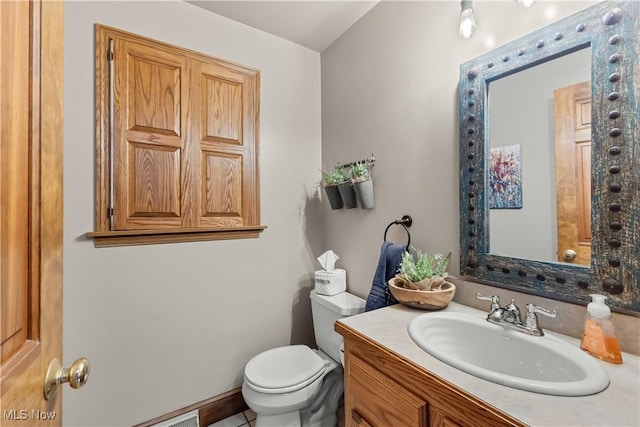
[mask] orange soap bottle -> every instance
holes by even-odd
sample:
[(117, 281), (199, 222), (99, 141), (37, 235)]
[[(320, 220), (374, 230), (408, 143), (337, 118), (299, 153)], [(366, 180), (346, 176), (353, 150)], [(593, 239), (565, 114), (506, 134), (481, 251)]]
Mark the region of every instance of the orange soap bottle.
[(584, 330), (580, 347), (593, 356), (605, 361), (616, 364), (622, 364), (622, 357), (617, 338), (615, 337), (614, 328), (611, 319), (611, 310), (605, 303), (606, 296), (598, 294), (591, 294), (592, 302), (588, 304)]

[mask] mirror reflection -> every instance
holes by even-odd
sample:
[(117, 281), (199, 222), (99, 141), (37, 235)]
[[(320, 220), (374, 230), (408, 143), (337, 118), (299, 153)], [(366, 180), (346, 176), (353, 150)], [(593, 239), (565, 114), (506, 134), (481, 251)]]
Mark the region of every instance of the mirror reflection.
[[(614, 309), (640, 312), (640, 261), (637, 243), (640, 239), (637, 184), (640, 180), (640, 149), (638, 103), (637, 67), (640, 48), (637, 40), (640, 12), (640, 2), (609, 0), (592, 6), (466, 62), (460, 67), (460, 272), (465, 277), (498, 286), (565, 301), (587, 303), (592, 293), (604, 293)], [(533, 87), (560, 74), (559, 70), (543, 72), (540, 80), (515, 85), (518, 90), (533, 89), (520, 94), (509, 88), (505, 89), (511, 97), (506, 113), (524, 112), (520, 119), (509, 116), (504, 121), (489, 110), (489, 99), (493, 103), (502, 84), (569, 58), (566, 53), (583, 51), (591, 57), (591, 66), (582, 68), (586, 74), (552, 86), (559, 101), (547, 99), (542, 103), (573, 106), (565, 109), (574, 125), (561, 125), (556, 112), (531, 112), (527, 108), (535, 103)], [(520, 165), (522, 173), (515, 178), (491, 182), (488, 177), (491, 148), (495, 159), (505, 159), (506, 166)], [(564, 227), (558, 217), (567, 208), (557, 200), (570, 195), (577, 210), (582, 212), (583, 221), (573, 219), (573, 228)], [(570, 154), (555, 147), (556, 135), (565, 133), (573, 140), (570, 150), (575, 156), (573, 169), (563, 170), (555, 161), (567, 159)], [(524, 217), (509, 229), (495, 228), (509, 221), (494, 216), (511, 216), (546, 203), (545, 211)], [(506, 204), (510, 209), (489, 208), (489, 183), (504, 193), (502, 199), (492, 203)], [(522, 199), (511, 201), (513, 188), (505, 189), (511, 182), (522, 183)], [(531, 250), (542, 241), (546, 242), (539, 253), (520, 252), (508, 244), (515, 242), (524, 250)], [(572, 246), (561, 247), (565, 234), (582, 239)], [(555, 124), (539, 135), (540, 119), (545, 117)], [(546, 166), (550, 169), (545, 178), (528, 175)], [(530, 161), (546, 150), (550, 157), (538, 164)], [(534, 199), (532, 184), (545, 187)], [(590, 249), (590, 261), (579, 261), (583, 248), (587, 258)], [(560, 90), (582, 82), (577, 91)], [(532, 229), (535, 222), (546, 223), (546, 228)], [(553, 151), (544, 135), (553, 135)], [(569, 184), (571, 176), (576, 184)]]
[(486, 187), (489, 212), (489, 254), (549, 262), (561, 262), (589, 266), (591, 262), (591, 47), (586, 48), (487, 82), (487, 160)]

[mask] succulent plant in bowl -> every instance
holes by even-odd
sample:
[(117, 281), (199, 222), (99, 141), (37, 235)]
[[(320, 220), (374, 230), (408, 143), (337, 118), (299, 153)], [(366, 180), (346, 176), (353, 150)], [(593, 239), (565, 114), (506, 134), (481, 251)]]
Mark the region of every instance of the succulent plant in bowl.
[(431, 255), (422, 251), (414, 249), (415, 253), (407, 251), (403, 253), (397, 276), (402, 279), (403, 285), (411, 289), (430, 290), (437, 290), (445, 283), (445, 279), (448, 275), (446, 271), (450, 258), (451, 252), (446, 257), (439, 253)]

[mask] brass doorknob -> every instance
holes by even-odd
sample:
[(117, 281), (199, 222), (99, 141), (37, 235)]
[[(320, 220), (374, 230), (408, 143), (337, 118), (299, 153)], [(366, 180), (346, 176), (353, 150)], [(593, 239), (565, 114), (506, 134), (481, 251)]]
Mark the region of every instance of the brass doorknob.
[(573, 260), (576, 258), (577, 254), (574, 250), (568, 249), (563, 252), (563, 258), (568, 261)]
[(85, 357), (77, 359), (69, 368), (63, 368), (60, 362), (57, 358), (53, 359), (49, 365), (44, 384), (44, 395), (46, 400), (49, 400), (53, 398), (57, 392), (58, 386), (64, 383), (69, 383), (72, 388), (76, 389), (81, 387), (88, 381), (90, 370), (89, 362)]

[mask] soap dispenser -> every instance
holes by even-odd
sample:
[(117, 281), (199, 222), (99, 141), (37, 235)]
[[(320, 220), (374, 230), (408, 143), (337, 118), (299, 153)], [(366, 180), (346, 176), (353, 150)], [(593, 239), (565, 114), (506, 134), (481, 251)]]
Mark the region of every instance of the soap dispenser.
[(606, 296), (598, 294), (591, 294), (592, 302), (588, 304), (584, 330), (580, 347), (593, 356), (605, 361), (616, 364), (622, 364), (622, 357), (617, 338), (615, 337), (614, 328), (611, 319), (611, 310), (605, 303)]

